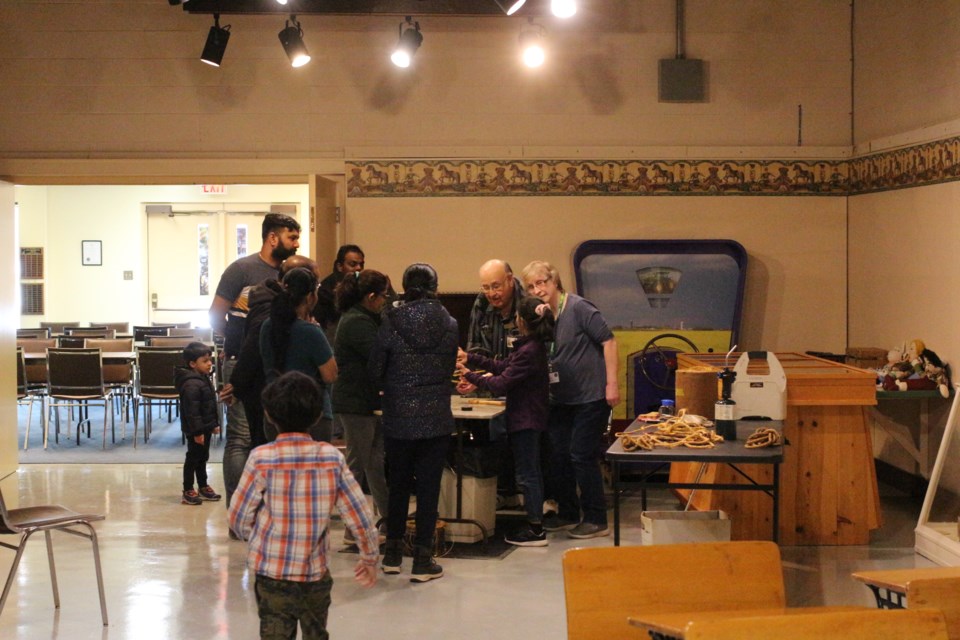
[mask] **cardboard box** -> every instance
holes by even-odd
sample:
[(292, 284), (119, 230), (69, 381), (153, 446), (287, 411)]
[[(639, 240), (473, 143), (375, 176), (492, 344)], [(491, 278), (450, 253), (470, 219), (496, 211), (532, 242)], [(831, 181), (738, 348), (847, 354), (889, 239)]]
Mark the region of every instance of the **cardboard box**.
[(885, 365), (887, 361), (887, 354), (889, 350), (877, 348), (863, 347), (848, 347), (846, 351), (848, 365), (866, 369), (876, 369)]
[[(489, 537), (494, 533), (496, 518), (497, 477), (481, 478), (470, 476), (463, 476), (461, 518), (478, 520), (486, 529)], [(445, 469), (443, 473), (439, 506), (440, 517), (456, 517), (456, 475), (451, 469)], [(481, 541), (482, 537), (480, 528), (470, 523), (447, 523), (445, 530), (446, 541), (473, 543)]]
[(715, 542), (725, 542), (731, 540), (731, 523), (726, 513), (722, 511), (643, 511), (641, 515), (641, 544), (646, 545)]

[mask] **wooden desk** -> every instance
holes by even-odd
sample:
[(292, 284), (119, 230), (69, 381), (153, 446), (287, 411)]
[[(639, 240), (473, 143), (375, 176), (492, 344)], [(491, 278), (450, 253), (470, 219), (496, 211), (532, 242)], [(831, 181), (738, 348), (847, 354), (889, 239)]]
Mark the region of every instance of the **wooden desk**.
[(788, 615), (804, 615), (864, 610), (864, 607), (842, 606), (825, 606), (823, 607), (783, 607), (763, 609), (739, 609), (712, 611), (698, 611), (679, 613), (652, 613), (628, 617), (629, 625), (647, 630), (652, 640), (682, 640), (685, 636), (686, 629), (690, 622), (725, 619)]
[[(729, 482), (701, 481), (688, 482), (671, 478), (665, 486), (671, 488), (706, 490), (762, 491), (772, 498), (772, 509), (768, 508), (763, 513), (772, 513), (772, 527), (768, 527), (764, 537), (769, 536), (772, 528), (772, 540), (778, 542), (779, 467), (784, 458), (783, 446), (748, 449), (743, 445), (747, 437), (759, 426), (781, 427), (782, 423), (778, 421), (737, 421), (738, 441), (724, 442), (711, 449), (693, 449), (684, 447), (668, 448), (657, 448), (650, 450), (624, 451), (621, 441), (617, 439), (604, 455), (612, 464), (612, 490), (614, 502), (613, 534), (615, 547), (620, 545), (620, 498), (623, 488), (629, 484), (622, 481), (621, 473), (623, 465), (636, 465), (640, 463), (651, 463), (655, 468), (641, 469), (639, 485), (641, 489), (642, 510), (646, 510), (646, 482), (648, 477), (667, 464), (689, 463), (698, 468), (706, 464), (730, 468), (731, 472), (745, 478), (747, 482), (735, 482), (736, 475)], [(772, 479), (768, 482), (759, 481), (741, 469), (746, 466), (753, 468), (772, 467)], [(636, 420), (629, 429), (639, 426)]]
[[(867, 409), (877, 403), (874, 376), (865, 370), (798, 353), (777, 353), (787, 377), (787, 416), (784, 422), (784, 436), (791, 446), (785, 447), (781, 481), (779, 521), (779, 541), (785, 545), (860, 545), (869, 543), (869, 532), (882, 524)], [(733, 539), (760, 539), (767, 535), (764, 522), (756, 520), (756, 515), (766, 512), (759, 495), (716, 491), (697, 491), (692, 506), (701, 510), (723, 509), (731, 516)], [(723, 367), (724, 354), (677, 354), (680, 368), (709, 366), (718, 370)], [(700, 465), (676, 464), (671, 468), (671, 480), (687, 479), (696, 475)], [(717, 464), (703, 475), (716, 483), (732, 476)], [(758, 469), (749, 471), (754, 478), (766, 479), (769, 470)], [(731, 363), (740, 355), (732, 354)]]
[(867, 571), (852, 573), (851, 577), (863, 583), (872, 590), (879, 608), (893, 609), (906, 607), (905, 597), (907, 593), (909, 582), (913, 580), (938, 579), (960, 579), (960, 567), (937, 567), (933, 568)]

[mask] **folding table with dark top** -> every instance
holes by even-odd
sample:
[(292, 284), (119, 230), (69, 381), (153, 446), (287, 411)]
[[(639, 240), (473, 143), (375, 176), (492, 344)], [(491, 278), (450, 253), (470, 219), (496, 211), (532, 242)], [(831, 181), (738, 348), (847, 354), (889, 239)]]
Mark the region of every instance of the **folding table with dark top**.
[[(620, 546), (620, 498), (625, 488), (640, 487), (642, 509), (646, 510), (647, 503), (646, 494), (649, 477), (673, 462), (714, 463), (727, 465), (747, 482), (741, 483), (679, 482), (656, 483), (656, 487), (683, 489), (707, 489), (711, 490), (762, 491), (772, 498), (773, 542), (779, 542), (779, 466), (783, 461), (783, 446), (775, 446), (753, 449), (745, 448), (746, 438), (759, 427), (770, 427), (782, 432), (782, 421), (753, 421), (739, 420), (737, 424), (738, 440), (724, 442), (711, 449), (694, 449), (681, 446), (674, 448), (655, 448), (651, 450), (625, 451), (619, 438), (606, 450), (605, 458), (612, 464), (612, 484), (614, 507), (614, 546)], [(772, 483), (759, 483), (740, 468), (737, 464), (772, 464), (773, 475)], [(638, 471), (639, 481), (625, 481), (622, 476), (624, 468)], [(631, 430), (644, 425), (636, 421), (626, 430)]]

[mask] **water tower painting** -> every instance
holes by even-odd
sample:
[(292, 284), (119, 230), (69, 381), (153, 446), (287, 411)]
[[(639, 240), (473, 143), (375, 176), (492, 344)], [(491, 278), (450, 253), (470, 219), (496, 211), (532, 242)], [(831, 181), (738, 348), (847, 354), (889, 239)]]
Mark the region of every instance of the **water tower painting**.
[(658, 308), (663, 308), (668, 305), (671, 297), (679, 284), (682, 273), (679, 269), (670, 267), (656, 266), (637, 269), (636, 274), (642, 289), (651, 307)]
[(628, 419), (657, 407), (661, 399), (673, 397), (676, 352), (725, 352), (736, 342), (741, 313), (747, 256), (741, 244), (728, 240), (627, 240), (605, 241), (586, 241), (577, 248), (574, 258), (577, 292), (598, 307), (616, 337), (620, 361), (619, 378), (623, 403), (614, 409), (614, 418)]

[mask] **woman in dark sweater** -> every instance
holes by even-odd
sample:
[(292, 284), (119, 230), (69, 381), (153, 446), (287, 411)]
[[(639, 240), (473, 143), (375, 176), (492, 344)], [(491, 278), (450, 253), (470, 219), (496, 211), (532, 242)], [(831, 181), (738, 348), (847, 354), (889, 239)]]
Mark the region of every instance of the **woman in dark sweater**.
[[(478, 388), (492, 392), (496, 396), (506, 396), (506, 418), (508, 437), (514, 457), (517, 484), (523, 492), (528, 524), (504, 538), (506, 542), (520, 546), (547, 546), (547, 538), (542, 526), (544, 493), (539, 460), (541, 434), (546, 430), (549, 407), (549, 379), (547, 346), (554, 338), (554, 316), (548, 305), (534, 297), (525, 297), (518, 302), (516, 323), (522, 336), (515, 342), (513, 351), (505, 360), (495, 360), (476, 354), (467, 354), (461, 350), (458, 355), (458, 366), (462, 375), (458, 389), (459, 393), (468, 393)], [(470, 371), (471, 368), (490, 372), (485, 374)]]
[(332, 399), (336, 430), (344, 432), (347, 462), (358, 483), (365, 479), (381, 517), (387, 517), (388, 493), (385, 476), (383, 431), (379, 414), (380, 399), (376, 382), (370, 378), (368, 371), (369, 358), (381, 321), (381, 314), (390, 286), (389, 278), (378, 271), (368, 269), (347, 274), (335, 289), (336, 308), (341, 315), (335, 334), (334, 351), (338, 368), (338, 377), (333, 386)]
[(399, 573), (402, 559), (402, 539), (405, 531), (411, 491), (416, 490), (416, 531), (412, 581), (423, 582), (442, 577), (443, 572), (432, 556), (442, 472), (454, 424), (450, 399), (450, 376), (455, 370), (458, 339), (457, 322), (436, 299), (437, 275), (431, 265), (419, 263), (408, 266), (403, 277), (404, 304), (390, 310), (384, 317), (370, 356), (369, 369), (371, 376), (382, 385), (382, 418), (387, 463), (390, 471), (386, 545), (382, 563), (383, 572), (390, 574)]

